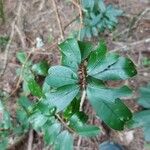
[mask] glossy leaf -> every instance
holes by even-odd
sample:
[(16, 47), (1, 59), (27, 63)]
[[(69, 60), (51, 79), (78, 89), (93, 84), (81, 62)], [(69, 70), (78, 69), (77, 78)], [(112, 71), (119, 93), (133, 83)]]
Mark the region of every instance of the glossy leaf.
[(42, 90), (38, 83), (34, 80), (30, 80), (28, 83), (28, 86), (30, 91), (33, 95), (39, 97), (40, 99), (43, 95)]
[[(114, 55), (110, 55), (108, 56), (107, 56), (105, 60), (98, 64), (98, 65), (93, 71), (88, 74), (98, 79), (106, 81), (107, 80), (123, 80), (127, 79), (136, 75), (137, 73), (134, 63), (129, 59), (124, 57), (118, 57), (120, 58), (114, 57), (109, 57), (109, 56), (113, 56)], [(112, 59), (109, 59), (110, 58)]]
[(55, 89), (52, 91), (48, 93), (46, 93), (46, 98), (47, 102), (51, 105), (49, 106), (56, 106), (58, 110), (58, 111), (62, 111), (63, 110), (68, 106), (78, 93), (79, 91), (79, 86), (77, 85), (69, 85), (65, 86)]
[[(87, 95), (90, 102), (92, 106), (96, 112), (99, 117), (110, 127), (116, 130), (123, 130), (124, 128), (124, 124), (125, 126), (126, 122), (130, 120), (132, 116), (132, 114), (125, 104), (120, 101), (122, 100), (117, 99), (112, 103), (105, 101), (100, 97), (98, 101), (98, 99), (95, 99), (94, 94), (93, 94), (89, 92), (88, 91)], [(107, 94), (106, 92), (105, 94)]]
[(130, 89), (126, 86), (125, 86), (118, 88), (107, 88), (103, 86), (97, 85), (95, 83), (93, 84), (94, 83), (90, 84), (87, 87), (87, 92), (88, 96), (93, 98), (96, 101), (100, 101), (100, 100), (108, 102), (113, 102), (118, 98), (126, 96), (128, 96), (132, 93), (131, 89)]
[(79, 64), (81, 63), (81, 55), (78, 43), (76, 39), (68, 39), (59, 45), (62, 56), (62, 65), (70, 67), (70, 69), (71, 69), (76, 72), (77, 72)]
[[(91, 72), (95, 71), (95, 72), (99, 70), (99, 69), (104, 70), (102, 69), (106, 67), (102, 65), (105, 64), (105, 65), (112, 62), (112, 59), (113, 61), (116, 57), (114, 55), (108, 56), (106, 57), (107, 48), (105, 42), (103, 41), (102, 40), (99, 44), (99, 45), (96, 50), (92, 52), (88, 61), (87, 70), (88, 75), (92, 75)], [(105, 57), (109, 60), (106, 61), (106, 59), (104, 63), (101, 62), (103, 62)], [(113, 62), (114, 64), (114, 61)]]
[(32, 68), (32, 69), (37, 75), (46, 76), (48, 72), (49, 66), (47, 62), (48, 61), (41, 61), (38, 63), (33, 65)]
[(91, 53), (94, 48), (92, 44), (88, 42), (78, 41), (79, 47), (80, 47), (81, 55), (82, 60), (86, 60), (84, 59), (88, 58), (89, 54)]
[(57, 150), (73, 150), (73, 139), (71, 135), (69, 135), (71, 134), (67, 132), (69, 131), (64, 130), (66, 131), (61, 132), (57, 137), (57, 138), (55, 142), (54, 149)]
[(55, 66), (51, 67), (48, 71), (48, 75), (46, 79), (46, 83), (52, 87), (58, 87), (56, 88), (61, 87), (67, 85), (74, 84), (78, 83), (78, 78), (77, 74), (73, 72), (70, 68), (63, 66)]
[(74, 99), (73, 100), (70, 104), (65, 110), (63, 114), (63, 115), (67, 121), (73, 114), (74, 114), (79, 110), (80, 104), (80, 100), (79, 100), (76, 98)]
[(87, 70), (88, 75), (92, 76), (96, 78), (95, 76), (97, 76), (103, 72), (103, 71), (107, 70), (108, 67), (117, 62), (119, 56), (116, 54), (115, 53), (109, 54), (106, 55), (104, 52), (101, 54), (96, 51), (94, 55), (93, 53), (93, 56), (96, 55), (95, 56), (95, 58), (93, 57), (93, 59), (91, 55), (91, 62), (90, 59), (87, 67), (88, 71)]

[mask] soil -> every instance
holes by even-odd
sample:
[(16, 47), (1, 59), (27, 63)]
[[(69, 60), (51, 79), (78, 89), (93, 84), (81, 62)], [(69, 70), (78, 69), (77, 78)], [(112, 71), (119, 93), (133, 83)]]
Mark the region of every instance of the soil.
[[(57, 45), (61, 40), (59, 24), (56, 16), (55, 8), (51, 0), (4, 0), (5, 8), (5, 13), (6, 23), (0, 23), (0, 36), (12, 36), (11, 42), (8, 49), (6, 48), (1, 48), (0, 55), (0, 72), (5, 71), (0, 80), (0, 92), (4, 92), (7, 94), (11, 94), (16, 87), (18, 79), (16, 75), (16, 69), (20, 67), (20, 65), (16, 59), (16, 53), (21, 50), (30, 53), (34, 48), (34, 53), (32, 53), (31, 58), (35, 62), (42, 59), (47, 59), (52, 66), (60, 62), (60, 56)], [(98, 38), (94, 38), (94, 42), (97, 43), (101, 37), (105, 37), (108, 44), (108, 49), (111, 51), (115, 51), (131, 58), (137, 66), (138, 71), (138, 75), (134, 78), (124, 83), (133, 88), (135, 97), (139, 94), (137, 90), (139, 86), (147, 84), (150, 80), (150, 67), (143, 66), (142, 61), (144, 57), (150, 58), (150, 4), (149, 0), (106, 0), (107, 3), (112, 3), (124, 11), (124, 16), (119, 18), (119, 23), (116, 29), (111, 33), (107, 31)], [(144, 150), (144, 146), (143, 133), (141, 129), (129, 130), (125, 129), (125, 131), (119, 132), (111, 130), (107, 131), (107, 128), (104, 128), (102, 134), (99, 136), (91, 139), (75, 137), (74, 149), (83, 150), (98, 150), (98, 145), (105, 140), (112, 140), (124, 146), (128, 150)], [(69, 37), (71, 33), (79, 28), (79, 24), (78, 21), (72, 21), (79, 16), (79, 11), (77, 7), (67, 0), (55, 0), (64, 34), (64, 38)], [(18, 92), (21, 88), (21, 84), (9, 99), (7, 107), (13, 114), (16, 107), (15, 103), (18, 97)], [(89, 122), (101, 126), (102, 122), (95, 117), (93, 117), (95, 113), (92, 111), (91, 106), (87, 103), (85, 103), (84, 109), (90, 116)], [(33, 150), (45, 150), (50, 148), (45, 148), (42, 139), (35, 134), (33, 146)], [(139, 108), (134, 99), (135, 98), (126, 100), (126, 104), (130, 107), (133, 112), (138, 111)], [(38, 37), (43, 40), (44, 44), (43, 48), (36, 48), (36, 40)], [(22, 150), (26, 149), (27, 138), (22, 146), (15, 149)], [(6, 60), (6, 70), (4, 70), (5, 62)], [(116, 85), (113, 83), (108, 83), (112, 86)]]

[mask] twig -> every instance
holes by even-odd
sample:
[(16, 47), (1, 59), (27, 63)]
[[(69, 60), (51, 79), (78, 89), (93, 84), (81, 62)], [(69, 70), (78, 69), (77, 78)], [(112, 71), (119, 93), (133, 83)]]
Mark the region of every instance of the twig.
[(64, 26), (64, 30), (67, 30), (65, 29), (73, 23), (73, 22), (77, 20), (80, 15), (77, 15), (76, 17), (67, 24)]
[(86, 90), (83, 90), (81, 99), (80, 103), (80, 107), (79, 110), (82, 111), (82, 109), (86, 96)]
[(120, 33), (115, 36), (115, 38), (120, 36), (126, 33), (129, 34), (131, 30), (135, 29), (137, 27), (138, 23), (145, 14), (149, 11), (150, 11), (150, 8), (146, 8), (142, 13), (141, 12), (139, 16), (138, 14), (135, 18), (134, 16), (132, 20), (135, 19), (136, 19), (133, 24), (128, 27), (128, 28), (124, 30)]
[(63, 124), (66, 129), (67, 129), (72, 133), (74, 133), (74, 130), (69, 127), (58, 114), (55, 115), (59, 121)]
[(13, 39), (15, 27), (15, 24), (20, 14), (20, 12), (22, 8), (22, 1), (20, 1), (18, 8), (16, 18), (15, 16), (14, 20), (11, 25), (12, 29), (11, 31), (10, 38), (7, 45), (6, 44), (5, 52), (4, 61), (2, 70), (0, 74), (0, 76), (1, 78), (4, 74), (7, 66), (8, 56), (8, 55), (10, 48), (11, 43)]
[(28, 145), (27, 150), (32, 150), (33, 138), (33, 131), (32, 128), (29, 132)]
[(137, 19), (131, 29), (132, 29), (136, 28), (138, 23), (145, 14), (150, 11), (150, 8), (146, 8), (137, 18)]
[(77, 149), (80, 150), (80, 147), (82, 139), (80, 136), (77, 143)]
[(24, 68), (27, 62), (34, 50), (34, 48), (32, 51), (28, 53), (27, 57), (23, 65), (22, 66), (21, 70), (20, 75), (15, 88), (11, 93), (9, 96), (8, 98), (7, 96), (7, 99), (11, 97), (13, 94), (14, 96), (14, 94), (17, 90), (18, 89), (20, 84), (22, 80), (22, 76)]
[(119, 50), (123, 49), (129, 49), (129, 47), (137, 46), (139, 44), (146, 43), (150, 43), (150, 38), (146, 38), (148, 39), (145, 39), (131, 43), (120, 43), (121, 46), (118, 48), (111, 50), (111, 52), (121, 51)]
[(11, 31), (10, 38), (7, 45), (6, 44), (5, 52), (4, 61), (2, 71), (1, 70), (0, 76), (1, 78), (4, 74), (7, 66), (8, 59), (8, 55), (10, 48), (11, 43), (13, 39), (14, 34), (15, 24), (16, 21), (13, 21), (12, 26), (11, 24), (12, 30)]
[(58, 24), (61, 36), (62, 41), (64, 38), (64, 32), (62, 26), (61, 20), (60, 17), (57, 6), (56, 7), (56, 3), (55, 0), (52, 0), (54, 8), (55, 11)]
[(25, 41), (24, 40), (24, 36), (23, 36), (21, 31), (20, 30), (16, 24), (15, 27), (15, 28), (18, 34), (22, 44), (22, 48), (25, 49), (26, 47)]
[(79, 10), (80, 24), (80, 28), (78, 37), (79, 41), (80, 39), (81, 30), (83, 26), (83, 18), (82, 9), (80, 5), (80, 0), (78, 0), (78, 4), (76, 1), (72, 0), (72, 2)]

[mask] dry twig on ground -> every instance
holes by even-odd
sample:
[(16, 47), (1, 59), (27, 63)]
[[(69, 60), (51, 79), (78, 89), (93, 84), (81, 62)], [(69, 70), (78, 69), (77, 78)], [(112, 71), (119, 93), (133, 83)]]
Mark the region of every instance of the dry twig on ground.
[(54, 9), (55, 11), (58, 24), (61, 36), (62, 41), (64, 38), (64, 31), (62, 25), (62, 24), (58, 10), (55, 0), (52, 0)]

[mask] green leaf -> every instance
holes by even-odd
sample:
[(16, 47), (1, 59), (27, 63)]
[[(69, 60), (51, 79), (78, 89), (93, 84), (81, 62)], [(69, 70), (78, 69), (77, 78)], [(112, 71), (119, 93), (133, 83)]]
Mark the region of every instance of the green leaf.
[(86, 32), (85, 36), (89, 39), (91, 39), (92, 35), (91, 28), (90, 27), (86, 27)]
[(11, 119), (9, 113), (5, 110), (4, 106), (1, 101), (0, 99), (0, 129), (3, 128), (1, 129), (6, 129), (6, 130), (12, 127)]
[(2, 118), (3, 116), (2, 120), (3, 119), (1, 123), (0, 121), (0, 129), (2, 124), (2, 128), (8, 130), (6, 129), (10, 129), (12, 126), (11, 119), (9, 113), (6, 111), (4, 111), (3, 114)]
[(60, 133), (61, 127), (59, 123), (55, 123), (51, 125), (44, 126), (44, 140), (47, 144), (52, 145), (55, 141), (57, 137), (58, 134)]
[(145, 108), (150, 108), (150, 85), (146, 86), (148, 87), (141, 87), (139, 93), (140, 91), (140, 96), (138, 100), (138, 104), (139, 104)]
[(27, 58), (27, 54), (24, 52), (18, 52), (16, 55), (16, 56), (20, 63), (24, 64)]
[(35, 130), (38, 130), (40, 128), (47, 122), (48, 118), (44, 116), (44, 115), (39, 112), (37, 112), (33, 114), (29, 117), (29, 121), (32, 126)]
[(77, 72), (79, 64), (81, 63), (81, 55), (78, 43), (76, 39), (68, 39), (59, 45), (62, 56), (62, 65), (70, 67), (73, 71)]
[(94, 6), (94, 0), (81, 0), (81, 4), (84, 9), (88, 9), (92, 10)]
[(69, 131), (64, 131), (60, 133), (57, 137), (54, 147), (55, 150), (73, 150), (73, 140), (72, 136), (67, 132)]
[(42, 86), (42, 90), (44, 94), (45, 93), (49, 92), (51, 88), (47, 83), (45, 80)]
[(20, 135), (24, 133), (28, 132), (29, 128), (28, 115), (23, 109), (20, 109), (16, 111), (16, 119), (19, 124), (17, 124), (13, 130), (15, 133), (15, 134), (19, 134)]
[(35, 104), (33, 108), (33, 111), (36, 111), (34, 112), (39, 111), (46, 116), (50, 116), (55, 114), (56, 110), (56, 108), (54, 107), (50, 107), (52, 106), (47, 105), (46, 101), (43, 100), (45, 99), (41, 100), (36, 103)]
[(76, 98), (75, 98), (65, 110), (63, 114), (64, 118), (67, 120), (74, 114), (79, 110), (80, 104), (80, 100)]
[(87, 88), (87, 92), (88, 96), (93, 98), (96, 101), (100, 101), (113, 102), (118, 98), (126, 96), (128, 96), (132, 93), (131, 88), (130, 90), (127, 86), (119, 87), (121, 88), (117, 88), (111, 89), (113, 88), (107, 88), (103, 86), (97, 85), (94, 83), (92, 83), (88, 85)]
[(26, 97), (25, 96), (21, 96), (18, 101), (18, 104), (27, 112), (31, 112), (32, 108), (32, 104), (30, 100)]
[[(137, 73), (134, 63), (129, 59), (124, 57), (118, 57), (120, 58), (114, 57), (108, 57), (112, 55), (109, 55), (105, 60), (98, 64), (98, 66), (93, 71), (88, 74), (98, 79), (106, 81), (107, 80), (123, 80), (127, 79), (136, 75)], [(118, 59), (117, 61), (115, 60)], [(110, 58), (112, 59), (109, 59)]]
[(100, 130), (97, 126), (91, 125), (82, 125), (84, 126), (79, 126), (77, 130), (76, 131), (79, 135), (87, 137), (91, 137), (96, 136), (99, 134), (100, 134)]
[(143, 126), (148, 125), (150, 124), (150, 110), (145, 110), (134, 114), (132, 121), (131, 127), (139, 127)]
[(106, 7), (104, 1), (105, 0), (99, 0), (98, 3), (98, 5), (102, 13), (104, 13), (106, 11)]
[(102, 63), (101, 62), (105, 57), (107, 50), (107, 49), (106, 45), (104, 41), (101, 41), (99, 44), (99, 45), (96, 50), (91, 53), (90, 56), (89, 60), (88, 61), (87, 72), (90, 76), (90, 72), (93, 72), (96, 68), (98, 66), (100, 66), (98, 65)]
[(93, 36), (98, 36), (98, 31), (96, 27), (92, 27), (92, 32)]
[(79, 135), (89, 137), (95, 136), (99, 134), (100, 130), (98, 127), (92, 125), (88, 125), (84, 123), (87, 121), (87, 117), (83, 112), (79, 112), (71, 116), (70, 120), (69, 118), (70, 125)]
[(84, 38), (86, 33), (86, 28), (83, 28), (77, 33), (80, 34), (80, 39), (82, 42)]
[(8, 137), (4, 137), (3, 139), (0, 139), (0, 149), (3, 150), (7, 150), (8, 144), (9, 146), (9, 141)]
[(150, 141), (150, 135), (149, 137), (150, 133), (150, 129), (149, 131), (150, 127), (150, 110), (145, 110), (134, 114), (133, 119), (128, 123), (130, 128), (142, 127), (142, 128), (144, 132), (144, 137), (146, 141)]
[(88, 42), (78, 41), (79, 46), (80, 48), (82, 61), (86, 59), (87, 57), (88, 59), (88, 57), (94, 48), (92, 44)]
[(51, 105), (49, 106), (56, 106), (58, 110), (58, 111), (62, 111), (63, 110), (68, 106), (78, 93), (80, 88), (79, 87), (78, 85), (69, 85), (65, 86), (55, 89), (52, 91), (48, 93), (46, 93), (46, 98), (47, 102)]
[(30, 68), (31, 67), (26, 65), (23, 69), (22, 74), (22, 79), (27, 82), (35, 78), (33, 73), (32, 72)]
[(38, 75), (45, 76), (47, 75), (49, 66), (47, 62), (48, 61), (40, 61), (39, 63), (35, 64), (32, 66), (32, 70)]
[(43, 95), (42, 90), (38, 83), (33, 79), (32, 79), (28, 81), (28, 86), (30, 90), (30, 91), (33, 95), (39, 97), (40, 99)]
[(116, 130), (123, 130), (124, 126), (126, 123), (126, 122), (130, 120), (132, 116), (132, 114), (125, 104), (120, 101), (122, 100), (116, 99), (115, 102), (112, 103), (108, 102), (102, 100), (104, 99), (99, 98), (99, 101), (97, 98), (96, 100), (94, 94), (96, 93), (93, 94), (89, 92), (87, 92), (87, 95), (90, 102), (92, 106), (96, 112), (99, 117), (110, 127)]
[(23, 90), (23, 95), (28, 96), (30, 93), (29, 86), (28, 88), (28, 83), (25, 79), (22, 84), (23, 88), (22, 86)]
[(74, 84), (78, 83), (78, 78), (77, 74), (73, 72), (70, 68), (63, 66), (55, 66), (51, 67), (48, 71), (48, 75), (46, 79), (47, 84), (51, 86), (52, 87), (58, 87), (56, 88), (61, 87), (67, 85)]
[(150, 125), (146, 125), (146, 127), (145, 125), (143, 129), (144, 131), (144, 139), (148, 142), (150, 142)]
[(112, 53), (105, 55), (105, 52), (96, 51), (94, 55), (93, 56), (95, 55), (96, 56), (92, 58), (92, 55), (91, 58), (90, 56), (91, 60), (90, 59), (87, 67), (88, 69), (87, 73), (89, 73), (87, 74), (91, 76), (100, 79), (96, 76), (100, 75), (106, 70), (107, 72), (107, 67), (109, 70), (109, 66), (110, 66), (117, 62), (119, 56), (117, 54), (113, 53)]

